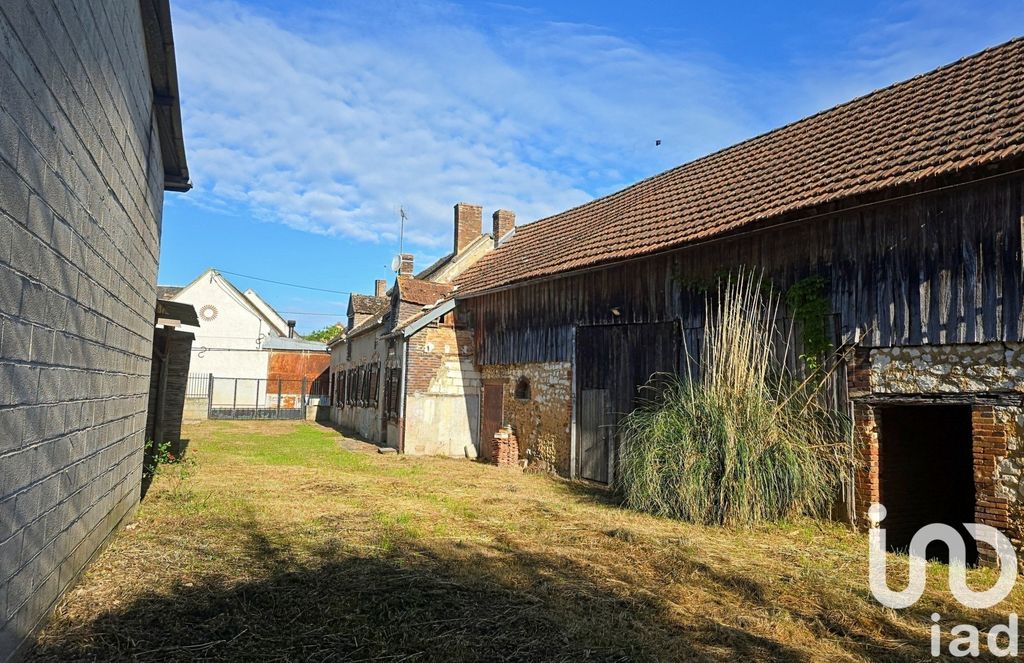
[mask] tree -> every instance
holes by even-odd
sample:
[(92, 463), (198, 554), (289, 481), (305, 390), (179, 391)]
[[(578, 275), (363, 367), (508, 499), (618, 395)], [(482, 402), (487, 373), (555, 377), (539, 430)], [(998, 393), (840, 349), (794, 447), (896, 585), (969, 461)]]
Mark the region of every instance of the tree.
[(306, 340), (323, 342), (325, 343), (335, 337), (344, 327), (340, 322), (306, 334), (303, 336)]

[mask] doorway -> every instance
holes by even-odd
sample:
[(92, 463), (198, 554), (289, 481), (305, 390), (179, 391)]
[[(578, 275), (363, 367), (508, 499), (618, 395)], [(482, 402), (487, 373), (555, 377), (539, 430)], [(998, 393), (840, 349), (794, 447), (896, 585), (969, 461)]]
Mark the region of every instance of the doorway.
[(610, 485), (614, 484), (619, 450), (619, 422), (644, 399), (653, 397), (653, 391), (643, 390), (657, 374), (678, 375), (681, 361), (681, 328), (678, 322), (582, 326), (577, 328), (574, 370), (576, 375), (576, 427), (575, 476)]
[[(951, 526), (963, 537), (966, 547), (968, 565), (977, 563), (977, 548), (974, 538), (967, 533), (962, 523), (974, 523), (976, 500), (973, 469), (971, 410), (969, 405), (909, 405), (881, 407), (879, 436), (880, 466), (879, 484), (881, 503), (886, 507), (887, 515), (883, 525), (886, 529), (888, 548), (895, 551), (906, 551), (914, 534), (929, 523), (941, 523)], [(927, 557), (948, 563), (949, 555), (945, 543), (933, 542), (927, 549)]]
[(485, 381), (483, 387), (483, 413), (480, 426), (479, 451), (479, 457), (485, 461), (493, 461), (492, 449), (494, 436), (504, 423), (504, 392), (505, 386), (504, 381)]

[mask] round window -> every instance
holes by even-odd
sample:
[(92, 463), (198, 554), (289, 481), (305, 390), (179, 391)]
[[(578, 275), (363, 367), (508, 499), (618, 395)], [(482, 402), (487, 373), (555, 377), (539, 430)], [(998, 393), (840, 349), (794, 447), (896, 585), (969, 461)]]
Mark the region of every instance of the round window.
[(216, 307), (212, 305), (205, 305), (200, 308), (199, 315), (203, 320), (210, 321), (214, 320), (218, 315), (218, 311)]

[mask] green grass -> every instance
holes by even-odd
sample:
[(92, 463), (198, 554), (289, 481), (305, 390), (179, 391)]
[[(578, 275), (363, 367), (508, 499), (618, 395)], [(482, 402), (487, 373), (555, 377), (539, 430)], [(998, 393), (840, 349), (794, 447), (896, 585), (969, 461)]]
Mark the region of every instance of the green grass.
[(355, 470), (373, 468), (366, 456), (338, 448), (336, 441), (324, 435), (322, 427), (303, 422), (286, 435), (258, 433), (248, 433), (243, 441), (238, 441), (237, 434), (229, 430), (215, 430), (203, 446), (204, 454), (209, 455), (216, 462), (228, 459), (243, 460), (250, 463), (275, 466), (321, 467), (328, 466)]
[[(695, 525), (623, 509), (610, 495), (576, 484), (460, 460), (400, 457), (345, 450), (341, 435), (326, 427), (290, 422), (208, 422), (185, 431), (200, 469), (184, 486), (176, 486), (172, 473), (158, 475), (134, 522), (119, 534), (57, 609), (28, 660), (250, 661), (403, 660), (409, 661), (498, 660), (731, 660), (927, 661), (930, 613), (939, 612), (946, 628), (955, 623), (993, 624), (1024, 599), (1020, 588), (998, 609), (979, 613), (961, 610), (943, 588), (944, 567), (929, 564), (929, 588), (919, 605), (899, 613), (879, 607), (867, 592), (867, 538), (833, 523), (800, 518), (781, 524), (738, 528)], [(972, 587), (993, 583), (992, 570), (971, 571)], [(893, 586), (905, 580), (905, 563), (892, 559)]]

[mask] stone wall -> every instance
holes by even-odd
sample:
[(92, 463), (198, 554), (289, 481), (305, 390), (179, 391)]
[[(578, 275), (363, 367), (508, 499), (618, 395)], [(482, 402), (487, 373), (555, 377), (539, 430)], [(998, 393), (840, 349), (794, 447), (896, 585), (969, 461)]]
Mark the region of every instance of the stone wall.
[[(877, 420), (878, 408), (889, 403), (906, 403), (908, 398), (921, 398), (920, 402), (962, 402), (971, 406), (971, 450), (976, 497), (975, 521), (995, 527), (1006, 533), (1021, 551), (1024, 540), (1024, 413), (1016, 394), (1024, 391), (1024, 356), (1021, 344), (993, 343), (989, 344), (859, 349), (849, 364), (848, 376), (850, 395), (854, 402), (854, 426), (862, 456), (856, 481), (856, 505), (859, 523), (867, 527), (867, 507), (880, 500), (879, 477), (881, 437)], [(991, 558), (989, 548), (981, 547), (982, 559)]]
[(1004, 391), (1024, 391), (1024, 344), (992, 343), (988, 344), (881, 348), (869, 351), (869, 389), (874, 394), (935, 394), (982, 393)]
[[(567, 362), (522, 364), (489, 365), (482, 367), (482, 377), (486, 380), (501, 380), (506, 382), (503, 407), (505, 423), (511, 424), (518, 439), (520, 455), (550, 466), (562, 476), (570, 475), (572, 394), (571, 365)], [(530, 387), (530, 398), (516, 399), (516, 385), (521, 378), (528, 380)]]
[(154, 321), (155, 292), (164, 179), (160, 143), (152, 113), (152, 91), (139, 2), (3, 1), (0, 10), (0, 268), (0, 661), (10, 657), (139, 501)]

